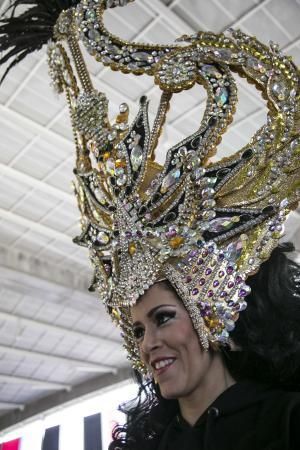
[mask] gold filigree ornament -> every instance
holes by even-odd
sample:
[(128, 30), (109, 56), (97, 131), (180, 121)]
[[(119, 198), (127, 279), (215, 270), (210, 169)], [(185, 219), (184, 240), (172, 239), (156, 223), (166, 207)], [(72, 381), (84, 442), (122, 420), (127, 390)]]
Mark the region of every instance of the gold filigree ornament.
[[(114, 321), (121, 327), (127, 351), (134, 367), (144, 371), (132, 330), (130, 308), (157, 279), (168, 279), (180, 295), (190, 315), (203, 347), (207, 349), (210, 343), (227, 343), (240, 311), (246, 308), (245, 299), (250, 289), (245, 283), (248, 276), (256, 272), (263, 261), (267, 259), (282, 235), (287, 214), (298, 205), (300, 195), (299, 72), (289, 57), (283, 55), (275, 44), (265, 45), (238, 30), (220, 34), (205, 32), (183, 37), (173, 45), (155, 45), (127, 42), (109, 33), (102, 22), (106, 7), (123, 6), (130, 2), (123, 0), (82, 0), (77, 6), (61, 13), (55, 27), (53, 39), (48, 50), (50, 73), (58, 92), (65, 91), (69, 105), (77, 149), (76, 176), (76, 193), (82, 218), (82, 234), (74, 240), (77, 244), (88, 247), (95, 272), (91, 289), (98, 291)], [(96, 60), (114, 70), (135, 74), (148, 74), (162, 90), (161, 102), (151, 131), (148, 121), (148, 101), (144, 96), (140, 102), (140, 109), (133, 123), (128, 124), (128, 105), (120, 105), (120, 114), (114, 124), (108, 120), (108, 102), (106, 96), (94, 88), (79, 45), (79, 40)], [(221, 137), (232, 120), (237, 102), (237, 87), (231, 72), (236, 72), (258, 88), (267, 101), (268, 111), (267, 123), (259, 129), (246, 146), (218, 162), (212, 163), (208, 160), (215, 152)], [(155, 162), (155, 153), (172, 95), (200, 84), (207, 90), (207, 102), (204, 116), (198, 130), (167, 151), (164, 166)], [(67, 56), (67, 48), (71, 55), (71, 61)]]
[[(232, 31), (230, 35), (205, 33), (183, 38), (187, 45), (159, 46), (126, 42), (112, 35), (105, 29), (102, 19), (106, 2), (82, 1), (74, 13), (78, 34), (89, 53), (104, 64), (126, 73), (149, 74), (162, 91), (162, 98), (153, 130), (148, 129), (148, 101), (142, 97), (138, 115), (129, 128), (125, 125), (119, 129), (118, 124), (106, 128), (109, 136), (96, 155), (100, 170), (77, 171), (78, 186), (85, 192), (85, 198), (80, 200), (85, 223), (83, 234), (75, 241), (90, 248), (92, 261), (96, 269), (92, 288), (98, 290), (113, 318), (122, 328), (126, 347), (135, 367), (143, 369), (132, 332), (130, 306), (158, 279), (166, 277), (179, 293), (192, 319), (204, 349), (208, 348), (209, 342), (228, 342), (229, 336), (240, 311), (246, 307), (245, 297), (250, 292), (245, 283), (246, 277), (255, 272), (277, 244), (283, 230), (283, 223), (289, 211), (297, 206), (299, 197), (299, 131), (297, 127), (299, 116), (299, 73), (289, 58), (282, 55), (273, 43), (269, 48), (239, 31)], [(246, 147), (220, 162), (209, 165), (208, 158), (214, 153), (220, 137), (232, 120), (237, 99), (237, 91), (232, 71), (237, 72), (256, 85), (268, 101), (268, 123), (258, 131)], [(164, 167), (155, 163), (153, 156), (169, 106), (172, 94), (191, 88), (196, 84), (204, 86), (208, 95), (205, 114), (198, 130), (168, 151)], [(95, 117), (94, 123), (103, 126), (96, 113), (85, 112)], [(96, 209), (102, 220), (96, 221), (92, 211)], [(92, 138), (77, 127), (84, 139)]]

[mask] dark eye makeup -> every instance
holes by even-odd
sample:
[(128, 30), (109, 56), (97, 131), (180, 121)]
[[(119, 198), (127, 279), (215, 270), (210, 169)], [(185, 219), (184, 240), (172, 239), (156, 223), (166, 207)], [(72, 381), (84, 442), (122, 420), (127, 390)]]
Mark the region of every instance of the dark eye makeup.
[(140, 326), (138, 326), (133, 328), (133, 334), (135, 339), (138, 340), (142, 338), (144, 332), (144, 328)]
[[(160, 310), (156, 312), (155, 312), (153, 316), (153, 320), (154, 322), (158, 327), (163, 325), (176, 316), (176, 311), (172, 310)], [(142, 326), (136, 326), (133, 328), (133, 332), (135, 339), (139, 340), (143, 337), (144, 333), (144, 327)]]
[(167, 322), (176, 316), (176, 311), (164, 310), (155, 312), (154, 319), (157, 325), (161, 325)]

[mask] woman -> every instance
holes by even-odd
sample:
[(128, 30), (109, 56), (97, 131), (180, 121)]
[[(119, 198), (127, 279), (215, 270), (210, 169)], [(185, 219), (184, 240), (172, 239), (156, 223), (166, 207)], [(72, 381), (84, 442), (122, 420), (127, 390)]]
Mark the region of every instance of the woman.
[(300, 449), (300, 443), (300, 344), (300, 268), (284, 255), (293, 249), (291, 245), (285, 244), (274, 251), (269, 261), (263, 264), (259, 272), (250, 281), (252, 292), (248, 298), (248, 307), (241, 315), (232, 334), (231, 346), (212, 348), (208, 351), (203, 351), (188, 314), (176, 292), (169, 283), (162, 281), (151, 287), (132, 308), (134, 334), (138, 343), (142, 359), (149, 369), (152, 380), (145, 383), (139, 378), (141, 387), (138, 404), (122, 408), (129, 415), (126, 426), (116, 428), (110, 450), (120, 448), (136, 449), (141, 448), (165, 450), (205, 449)]
[[(171, 448), (280, 449), (297, 448), (297, 439), (288, 432), (299, 416), (298, 399), (254, 383), (270, 381), (278, 388), (297, 381), (299, 351), (297, 330), (299, 307), (291, 293), (292, 273), (298, 273), (295, 265), (286, 261), (280, 250), (274, 253), (273, 260), (250, 281), (254, 290), (249, 302), (244, 301), (250, 291), (247, 283), (278, 244), (286, 217), (300, 202), (299, 70), (273, 43), (267, 46), (238, 30), (223, 34), (203, 32), (179, 38), (183, 42), (167, 45), (127, 42), (109, 33), (102, 20), (106, 8), (126, 5), (131, 0), (32, 0), (32, 6), (15, 18), (19, 5), (28, 6), (28, 1), (16, 0), (12, 5), (12, 17), (4, 18), (0, 30), (1, 63), (11, 62), (5, 74), (28, 54), (50, 40), (48, 48), (48, 61), (53, 84), (58, 92), (65, 92), (70, 110), (76, 145), (76, 192), (81, 214), (82, 233), (74, 242), (88, 248), (95, 271), (91, 289), (97, 290), (111, 317), (121, 329), (126, 349), (134, 368), (144, 375), (148, 372), (158, 383), (143, 384), (139, 402), (129, 413), (127, 426), (116, 431), (111, 449)], [(129, 125), (127, 104), (121, 104), (115, 123), (111, 123), (106, 96), (94, 88), (79, 41), (96, 60), (125, 74), (149, 75), (161, 90), (161, 98), (152, 129), (149, 125), (147, 100), (143, 95), (136, 119)], [(232, 121), (237, 105), (237, 85), (231, 72), (238, 73), (262, 92), (268, 109), (267, 123), (254, 135), (245, 147), (218, 161), (211, 160), (225, 131)], [(207, 90), (207, 103), (199, 129), (168, 150), (163, 166), (154, 160), (173, 95), (199, 85)], [(289, 275), (272, 293), (271, 284), (281, 272)], [(247, 303), (253, 306), (244, 314)]]

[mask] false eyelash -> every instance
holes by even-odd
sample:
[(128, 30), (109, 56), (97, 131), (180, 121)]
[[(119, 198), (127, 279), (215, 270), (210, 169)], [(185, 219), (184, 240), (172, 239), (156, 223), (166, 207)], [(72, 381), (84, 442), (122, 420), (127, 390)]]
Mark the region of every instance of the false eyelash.
[[(155, 315), (155, 319), (157, 322), (160, 318), (165, 317), (169, 318), (168, 319), (168, 320), (174, 318), (176, 316), (176, 312), (174, 311), (160, 311)], [(164, 321), (163, 323), (165, 323)]]

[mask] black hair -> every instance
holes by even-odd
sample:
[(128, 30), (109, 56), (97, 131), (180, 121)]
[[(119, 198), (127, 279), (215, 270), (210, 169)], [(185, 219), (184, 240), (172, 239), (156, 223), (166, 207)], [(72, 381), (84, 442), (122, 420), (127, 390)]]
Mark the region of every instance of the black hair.
[(273, 384), (291, 389), (300, 390), (300, 267), (285, 255), (289, 252), (295, 250), (292, 244), (286, 243), (276, 248), (273, 252), (270, 259), (262, 264), (258, 273), (247, 280), (247, 284), (251, 287), (251, 293), (247, 298), (247, 309), (241, 313), (231, 336), (234, 342), (242, 350), (234, 352), (222, 349), (225, 363), (236, 380), (248, 378), (256, 381)]
[(146, 382), (138, 371), (134, 371), (133, 376), (139, 387), (137, 398), (120, 406), (118, 409), (126, 415), (126, 425), (117, 425), (113, 431), (113, 442), (109, 445), (109, 450), (119, 450), (123, 449), (130, 450), (153, 450), (157, 448), (161, 436), (172, 417), (174, 417), (179, 410), (177, 400), (167, 400), (162, 397), (160, 393), (159, 388), (152, 379)]
[[(235, 350), (224, 347), (220, 349), (226, 366), (236, 380), (249, 380), (271, 384), (280, 388), (300, 391), (300, 267), (285, 255), (294, 250), (293, 244), (282, 244), (273, 251), (269, 260), (262, 264), (258, 273), (249, 278), (247, 282), (251, 288), (251, 293), (247, 298), (248, 307), (241, 314), (231, 335), (234, 344)], [(159, 388), (151, 381), (143, 382), (142, 377), (136, 371), (135, 376), (140, 388), (138, 396), (136, 400), (121, 406), (120, 410), (126, 414), (127, 420), (126, 424), (115, 428), (113, 434), (113, 441), (108, 450), (141, 450), (155, 450), (165, 428), (179, 410), (178, 402), (174, 400), (166, 400), (160, 395)]]

